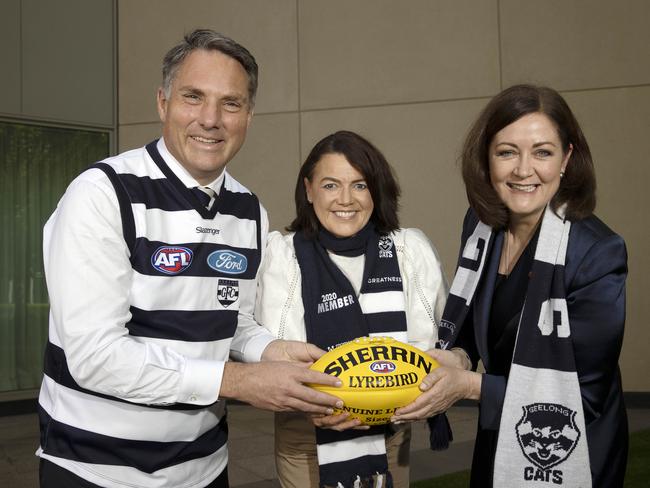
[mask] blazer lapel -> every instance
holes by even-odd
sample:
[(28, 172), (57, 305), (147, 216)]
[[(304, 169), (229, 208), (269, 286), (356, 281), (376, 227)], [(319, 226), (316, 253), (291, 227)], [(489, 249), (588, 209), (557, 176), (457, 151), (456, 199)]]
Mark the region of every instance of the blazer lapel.
[(479, 354), (483, 362), (485, 369), (489, 371), (490, 360), (488, 348), (488, 330), (492, 300), (495, 288), (496, 277), (498, 270), (501, 252), (504, 240), (504, 232), (500, 231), (495, 237), (492, 244), (488, 250), (487, 262), (474, 300), (473, 315), (475, 338)]

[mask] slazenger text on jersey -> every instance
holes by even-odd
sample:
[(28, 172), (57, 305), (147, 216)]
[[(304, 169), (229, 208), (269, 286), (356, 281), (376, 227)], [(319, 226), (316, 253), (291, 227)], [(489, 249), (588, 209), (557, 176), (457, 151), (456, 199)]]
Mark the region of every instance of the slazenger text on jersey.
[(197, 233), (202, 233), (216, 235), (220, 234), (220, 229), (197, 226), (195, 229)]

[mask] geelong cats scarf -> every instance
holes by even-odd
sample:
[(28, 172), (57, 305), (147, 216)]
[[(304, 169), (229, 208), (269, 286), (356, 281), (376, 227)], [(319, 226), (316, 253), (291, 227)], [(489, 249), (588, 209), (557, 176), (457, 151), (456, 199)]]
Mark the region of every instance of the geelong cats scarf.
[[(524, 305), (520, 319), (500, 424), (494, 468), (493, 487), (546, 487), (556, 485), (566, 487), (591, 487), (591, 476), (583, 408), (576, 369), (565, 293), (564, 266), (571, 223), (564, 219), (564, 208), (559, 209), (557, 214), (548, 206), (544, 213)], [(464, 247), (439, 331), (439, 347), (446, 349), (454, 343), (468, 311), (483, 272), (489, 243), (493, 235), (491, 228), (479, 222)]]
[[(321, 230), (318, 239), (309, 239), (299, 232), (294, 235), (294, 246), (302, 277), (302, 296), (305, 312), (305, 320), (307, 340), (326, 350), (359, 337), (371, 335), (390, 336), (402, 341), (406, 341), (406, 327), (405, 302), (400, 271), (393, 242), (390, 236), (377, 234), (374, 224), (370, 223), (355, 236), (348, 238), (337, 238), (325, 230)], [(392, 482), (388, 467), (385, 444), (386, 426), (377, 426), (364, 431), (354, 430), (343, 432), (316, 428), (316, 436), (321, 486), (342, 488), (391, 487)], [(349, 256), (365, 255), (363, 278), (359, 297), (341, 270), (330, 259), (328, 250), (337, 254)]]

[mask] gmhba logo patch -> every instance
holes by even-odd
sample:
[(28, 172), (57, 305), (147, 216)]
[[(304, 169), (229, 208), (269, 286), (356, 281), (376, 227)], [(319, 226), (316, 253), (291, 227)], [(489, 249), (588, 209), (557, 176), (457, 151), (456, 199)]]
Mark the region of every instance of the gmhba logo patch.
[(220, 279), (218, 281), (217, 293), (217, 297), (222, 306), (227, 307), (231, 305), (237, 301), (239, 296), (239, 291), (238, 280)]

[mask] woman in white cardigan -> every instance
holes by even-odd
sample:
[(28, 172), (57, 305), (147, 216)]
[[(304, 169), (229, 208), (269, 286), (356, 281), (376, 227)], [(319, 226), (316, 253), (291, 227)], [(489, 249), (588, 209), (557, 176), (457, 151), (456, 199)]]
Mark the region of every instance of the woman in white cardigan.
[[(284, 236), (277, 232), (269, 236), (265, 258), (260, 269), (256, 319), (279, 338), (313, 342), (325, 350), (362, 335), (388, 335), (426, 350), (433, 348), (437, 338), (437, 328), (446, 300), (447, 284), (434, 248), (423, 232), (417, 229), (400, 229), (397, 214), (399, 188), (391, 169), (381, 152), (359, 135), (345, 130), (323, 138), (312, 150), (299, 172), (295, 196), (297, 216), (287, 229), (293, 233)], [(386, 486), (409, 487), (410, 426), (382, 426), (370, 428), (347, 418), (347, 414), (310, 419), (299, 413), (277, 413), (275, 418), (276, 466), (282, 487), (337, 486)]]

